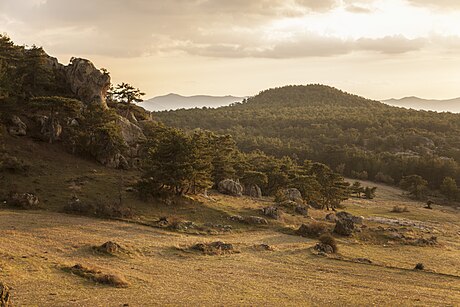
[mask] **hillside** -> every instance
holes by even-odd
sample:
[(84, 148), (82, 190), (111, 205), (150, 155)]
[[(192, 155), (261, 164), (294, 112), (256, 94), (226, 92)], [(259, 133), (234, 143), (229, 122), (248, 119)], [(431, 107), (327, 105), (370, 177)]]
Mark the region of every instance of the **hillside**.
[(202, 128), (232, 135), (241, 149), (248, 152), (257, 149), (278, 156), (288, 156), (301, 161), (308, 159), (323, 162), (346, 175), (361, 178), (367, 178), (396, 184), (405, 175), (419, 174), (427, 180), (432, 188), (438, 188), (446, 176), (460, 180), (459, 164), (460, 160), (460, 115), (447, 113), (439, 114), (431, 112), (410, 110), (394, 107), (343, 92), (330, 87), (319, 85), (307, 86), (290, 86), (264, 91), (241, 104), (210, 110), (182, 110), (156, 113), (154, 116), (166, 124), (186, 129)]
[(441, 112), (445, 112), (460, 113), (460, 98), (449, 99), (447, 100), (442, 100), (424, 99), (416, 97), (406, 97), (399, 99), (395, 99), (383, 100), (382, 102), (389, 105), (419, 110), (423, 110)]
[(146, 100), (138, 105), (150, 111), (162, 111), (182, 109), (202, 108), (203, 107), (211, 108), (215, 108), (229, 105), (233, 103), (240, 102), (245, 98), (243, 97), (225, 96), (209, 96), (205, 95), (189, 96), (189, 97), (176, 94), (168, 94), (168, 95), (156, 97)]

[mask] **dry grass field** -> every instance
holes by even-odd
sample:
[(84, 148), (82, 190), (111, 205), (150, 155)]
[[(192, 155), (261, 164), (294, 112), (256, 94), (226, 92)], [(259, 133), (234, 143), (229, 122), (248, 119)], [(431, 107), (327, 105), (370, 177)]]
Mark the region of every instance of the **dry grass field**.
[[(310, 223), (313, 219), (324, 222), (326, 212), (310, 209), (310, 218), (286, 214), (279, 220), (270, 220), (268, 225), (247, 225), (228, 220), (231, 215), (260, 216), (260, 209), (272, 203), (270, 199), (257, 200), (212, 194), (208, 198), (198, 197), (175, 204), (145, 203), (140, 201), (131, 193), (126, 193), (124, 201), (135, 209), (135, 217), (130, 221), (115, 221), (69, 215), (59, 212), (71, 194), (69, 188), (77, 182), (81, 199), (100, 198), (109, 201), (115, 197), (118, 173), (63, 153), (58, 149), (52, 151), (34, 143), (26, 144), (11, 141), (8, 146), (19, 157), (28, 158), (32, 150), (37, 161), (29, 161), (32, 166), (28, 175), (0, 175), (3, 190), (12, 185), (25, 186), (43, 199), (43, 211), (25, 211), (0, 208), (0, 281), (10, 286), (14, 305), (22, 306), (242, 306), (460, 306), (460, 210), (448, 207), (434, 206), (433, 210), (424, 209), (424, 204), (410, 200), (398, 189), (379, 185), (376, 198), (372, 200), (351, 199), (346, 202), (343, 210), (365, 218), (364, 225), (351, 237), (337, 237), (339, 251), (337, 255), (320, 256), (312, 248), (318, 240), (298, 236), (293, 233), (302, 223)], [(83, 278), (64, 269), (75, 264), (97, 269), (103, 274), (113, 274), (127, 281), (128, 287), (114, 287)], [(219, 255), (205, 255), (189, 249), (195, 243), (221, 241), (232, 244), (238, 253)], [(198, 226), (191, 229), (176, 231), (148, 226), (163, 216), (192, 221)], [(100, 254), (92, 248), (113, 240), (125, 250), (115, 255)], [(204, 226), (208, 224), (231, 225), (232, 230), (228, 232)], [(437, 236), (437, 245), (413, 244), (420, 239), (428, 239)], [(397, 205), (406, 206), (410, 212), (392, 213), (392, 208)], [(266, 251), (255, 247), (266, 243), (274, 250)], [(425, 271), (414, 270), (416, 263), (424, 263)], [(357, 258), (366, 258), (373, 263), (360, 263)], [(132, 174), (126, 173), (126, 186)]]

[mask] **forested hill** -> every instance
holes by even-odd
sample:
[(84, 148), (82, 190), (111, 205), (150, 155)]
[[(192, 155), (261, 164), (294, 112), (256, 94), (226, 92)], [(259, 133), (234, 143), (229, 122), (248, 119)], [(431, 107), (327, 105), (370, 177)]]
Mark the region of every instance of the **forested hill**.
[(214, 109), (202, 109), (182, 110), (156, 113), (155, 117), (169, 125), (187, 129), (202, 128), (233, 135), (240, 148), (245, 151), (259, 150), (278, 156), (289, 156), (299, 160), (308, 159), (324, 162), (346, 175), (391, 183), (397, 183), (405, 175), (418, 174), (428, 180), (432, 188), (438, 188), (445, 177), (452, 177), (460, 181), (460, 115), (454, 114), (411, 110), (390, 106), (341, 91), (328, 86), (317, 85), (291, 86), (267, 90), (236, 105)]

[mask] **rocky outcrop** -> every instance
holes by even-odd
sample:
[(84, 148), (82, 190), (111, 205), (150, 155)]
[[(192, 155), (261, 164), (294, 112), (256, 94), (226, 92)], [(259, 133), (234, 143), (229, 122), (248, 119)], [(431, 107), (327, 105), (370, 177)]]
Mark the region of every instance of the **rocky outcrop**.
[(46, 116), (36, 116), (35, 119), (36, 122), (39, 127), (40, 133), (40, 138), (45, 141), (49, 141), (51, 143), (60, 140), (61, 135), (63, 131), (63, 128), (61, 124), (57, 120), (49, 118)]
[(251, 197), (256, 198), (262, 198), (262, 192), (259, 186), (257, 185), (252, 185), (245, 188), (245, 194)]
[(271, 206), (262, 209), (262, 212), (264, 215), (273, 219), (279, 219), (281, 215), (281, 210), (280, 210), (276, 207)]
[(284, 200), (293, 201), (297, 203), (303, 203), (303, 198), (301, 193), (298, 189), (294, 188), (290, 188), (288, 189), (284, 189), (280, 191), (281, 195), (281, 199)]
[(8, 201), (9, 204), (15, 207), (22, 209), (38, 209), (40, 203), (38, 198), (36, 195), (29, 193), (19, 194), (21, 193), (15, 193), (10, 196), (10, 197)]
[(96, 104), (100, 105), (104, 108), (107, 108), (106, 98), (105, 98), (110, 87), (111, 81), (109, 74), (104, 73), (95, 67), (89, 60), (78, 58), (74, 58), (69, 65), (64, 67), (65, 75), (67, 83), (69, 86), (71, 91), (78, 99), (87, 104)]
[(218, 183), (218, 191), (221, 193), (233, 196), (240, 197), (241, 197), (243, 193), (243, 189), (242, 185), (238, 182), (231, 179), (226, 179)]
[(25, 123), (17, 116), (13, 115), (10, 119), (7, 126), (7, 130), (10, 135), (17, 136), (25, 136), (27, 133), (27, 127)]

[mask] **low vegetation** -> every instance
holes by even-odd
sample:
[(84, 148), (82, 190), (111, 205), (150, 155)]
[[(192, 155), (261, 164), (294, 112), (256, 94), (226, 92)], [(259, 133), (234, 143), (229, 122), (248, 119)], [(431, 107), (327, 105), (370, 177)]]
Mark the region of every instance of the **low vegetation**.
[(86, 279), (97, 283), (121, 288), (128, 287), (128, 283), (123, 277), (119, 275), (103, 273), (101, 270), (79, 264), (73, 266), (63, 267), (63, 270), (72, 274), (82, 277)]

